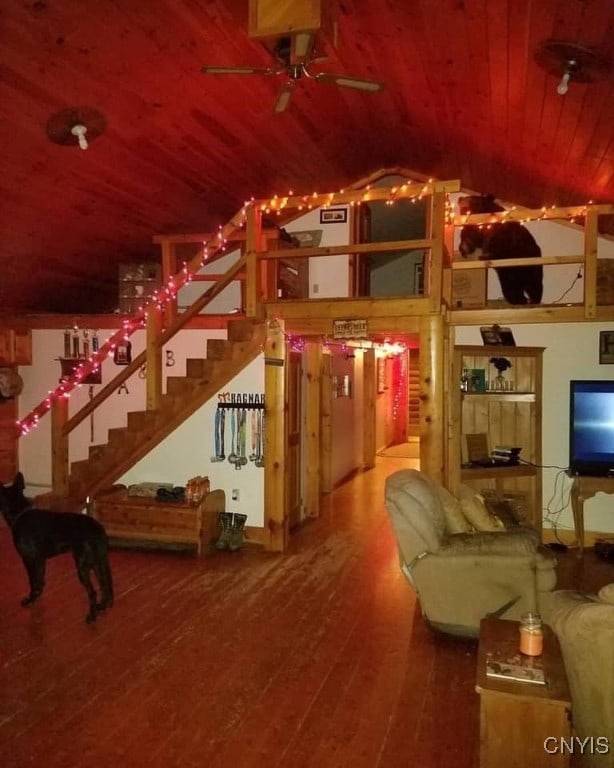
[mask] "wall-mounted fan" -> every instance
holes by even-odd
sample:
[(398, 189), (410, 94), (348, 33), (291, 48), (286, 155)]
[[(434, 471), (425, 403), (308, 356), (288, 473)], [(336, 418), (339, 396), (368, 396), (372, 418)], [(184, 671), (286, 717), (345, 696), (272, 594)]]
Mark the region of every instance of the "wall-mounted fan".
[(288, 107), (294, 87), (299, 80), (306, 78), (316, 82), (352, 88), (369, 92), (378, 92), (384, 88), (384, 83), (347, 75), (324, 72), (311, 72), (310, 67), (322, 59), (315, 56), (313, 47), (307, 48), (304, 54), (298, 53), (296, 44), (291, 37), (283, 37), (278, 40), (274, 46), (273, 53), (276, 59), (276, 66), (262, 67), (203, 66), (200, 71), (206, 74), (221, 75), (235, 74), (244, 75), (284, 76), (288, 78), (279, 91), (274, 108), (275, 113), (284, 112)]

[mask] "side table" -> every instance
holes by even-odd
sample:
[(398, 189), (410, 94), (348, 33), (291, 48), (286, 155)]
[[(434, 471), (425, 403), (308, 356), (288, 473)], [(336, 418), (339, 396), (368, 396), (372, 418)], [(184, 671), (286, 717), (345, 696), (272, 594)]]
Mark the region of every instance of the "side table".
[(558, 639), (550, 627), (544, 626), (544, 650), (541, 658), (546, 678), (546, 686), (487, 677), (486, 672), (486, 661), (489, 654), (509, 659), (519, 652), (519, 622), (484, 618), (480, 627), (477, 667), (476, 690), (480, 696), (480, 768), (567, 768), (569, 764), (569, 752), (561, 747), (561, 738), (570, 743), (571, 729), (571, 699)]
[(578, 476), (574, 476), (570, 492), (570, 496), (574, 522), (575, 533), (578, 545), (578, 556), (582, 557), (584, 549), (584, 502), (598, 493), (614, 494), (614, 477)]

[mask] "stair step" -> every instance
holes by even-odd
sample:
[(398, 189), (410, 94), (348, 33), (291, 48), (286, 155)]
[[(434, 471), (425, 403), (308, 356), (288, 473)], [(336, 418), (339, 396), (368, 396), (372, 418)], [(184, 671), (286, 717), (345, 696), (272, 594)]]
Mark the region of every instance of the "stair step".
[(231, 341), (248, 341), (253, 338), (255, 327), (254, 321), (246, 318), (236, 318), (228, 321), (227, 326), (227, 338)]
[(215, 361), (204, 358), (188, 358), (186, 361), (186, 375), (190, 378), (207, 378), (212, 377), (215, 366)]
[(207, 354), (207, 358), (210, 360), (217, 360), (232, 359), (235, 342), (224, 339), (208, 339), (206, 348)]

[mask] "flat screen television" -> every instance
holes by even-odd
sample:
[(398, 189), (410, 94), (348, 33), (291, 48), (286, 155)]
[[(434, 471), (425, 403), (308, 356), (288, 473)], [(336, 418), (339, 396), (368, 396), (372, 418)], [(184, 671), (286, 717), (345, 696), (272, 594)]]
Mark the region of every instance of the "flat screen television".
[(614, 476), (614, 381), (602, 380), (571, 380), (570, 385), (570, 441), (569, 450), (570, 459), (569, 470), (571, 475)]

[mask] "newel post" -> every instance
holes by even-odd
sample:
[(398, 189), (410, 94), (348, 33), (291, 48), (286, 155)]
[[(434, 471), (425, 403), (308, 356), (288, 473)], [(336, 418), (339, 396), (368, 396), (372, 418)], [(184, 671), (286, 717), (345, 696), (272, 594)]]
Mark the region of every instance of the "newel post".
[(68, 397), (61, 396), (52, 400), (51, 411), (51, 434), (52, 456), (52, 494), (65, 497), (68, 493), (69, 459), (69, 439), (64, 429), (68, 420)]
[(162, 330), (162, 316), (161, 311), (150, 305), (147, 315), (146, 324), (146, 407), (147, 411), (156, 410), (160, 407), (160, 401), (162, 393), (162, 348), (158, 341)]

